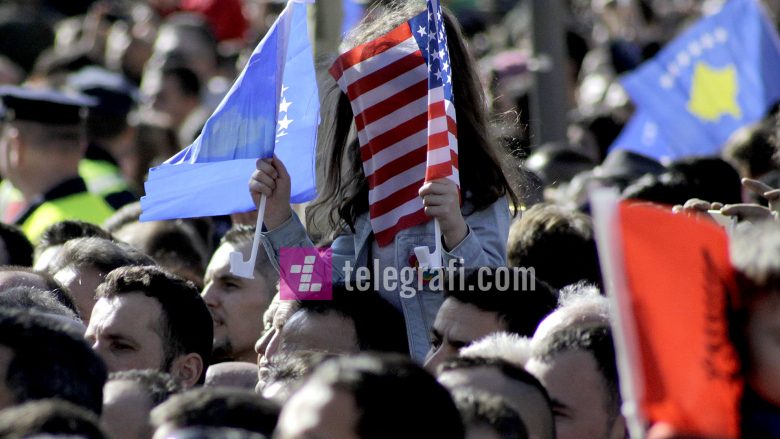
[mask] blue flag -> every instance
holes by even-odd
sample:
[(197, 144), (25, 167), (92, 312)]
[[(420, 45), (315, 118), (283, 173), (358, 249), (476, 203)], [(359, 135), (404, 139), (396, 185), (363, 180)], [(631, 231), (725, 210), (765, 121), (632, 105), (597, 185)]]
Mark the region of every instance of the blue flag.
[(146, 195), (141, 199), (142, 221), (220, 215), (249, 211), (255, 208), (248, 189), (248, 183), (257, 159), (270, 157), (275, 153), (285, 165), (291, 177), (292, 188), (291, 203), (308, 202), (316, 196), (315, 171), (316, 132), (319, 121), (319, 102), (311, 47), (306, 22), (306, 4), (301, 0), (291, 0), (272, 27), (254, 51), (241, 74), (205, 125), (196, 141), (158, 167), (151, 169), (145, 187)]
[[(622, 83), (638, 109), (638, 121), (633, 121), (614, 147), (634, 150), (653, 157), (673, 159), (690, 156), (717, 155), (723, 145), (734, 131), (743, 126), (760, 120), (769, 108), (780, 99), (780, 82), (777, 78), (780, 71), (780, 40), (757, 0), (729, 0), (719, 13), (702, 19), (663, 49), (660, 53), (623, 79)], [(641, 135), (648, 121), (657, 124), (660, 136), (649, 146), (659, 149), (650, 151), (642, 145)]]
[(662, 163), (670, 161), (674, 159), (676, 155), (674, 151), (670, 149), (670, 142), (655, 120), (653, 120), (644, 110), (637, 110), (633, 117), (626, 125), (610, 147), (610, 151), (617, 149), (621, 149), (631, 151), (654, 159)]

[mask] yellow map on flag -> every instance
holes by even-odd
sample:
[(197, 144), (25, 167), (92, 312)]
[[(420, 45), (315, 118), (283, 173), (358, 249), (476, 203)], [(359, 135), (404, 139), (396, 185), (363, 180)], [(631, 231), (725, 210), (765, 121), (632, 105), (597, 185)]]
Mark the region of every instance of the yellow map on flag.
[(713, 68), (704, 62), (698, 62), (693, 73), (690, 97), (687, 108), (690, 113), (704, 121), (711, 122), (716, 122), (725, 115), (730, 115), (737, 119), (742, 118), (742, 112), (737, 99), (739, 90), (738, 83), (738, 74), (733, 64), (720, 69)]

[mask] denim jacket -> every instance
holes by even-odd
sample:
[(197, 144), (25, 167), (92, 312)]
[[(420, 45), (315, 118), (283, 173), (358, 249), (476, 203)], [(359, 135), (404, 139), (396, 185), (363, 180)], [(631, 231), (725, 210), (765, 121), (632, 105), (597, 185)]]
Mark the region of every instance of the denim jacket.
[[(487, 208), (464, 216), (468, 229), (467, 235), (461, 243), (449, 251), (443, 249), (444, 266), (449, 266), (451, 259), (457, 267), (461, 259), (465, 267), (502, 266), (506, 265), (506, 246), (511, 217), (506, 197), (499, 199)], [(429, 348), (429, 333), (443, 299), (441, 292), (433, 292), (426, 288), (411, 297), (400, 299), (405, 320), (411, 355), (416, 360), (422, 362)], [(372, 245), (373, 235), (368, 214), (357, 217), (354, 233), (346, 232), (339, 235), (331, 244), (334, 282), (344, 281), (344, 267), (348, 260), (352, 267), (371, 267), (369, 261)], [(278, 270), (279, 249), (283, 248), (313, 246), (299, 218), (293, 212), (292, 217), (276, 228), (263, 234), (263, 246)], [(400, 231), (396, 234), (393, 244), (395, 251), (395, 265), (399, 270), (410, 265), (409, 259), (417, 246), (426, 245), (432, 250), (434, 245), (434, 221), (429, 222)], [(464, 207), (464, 212), (470, 212), (469, 207)]]

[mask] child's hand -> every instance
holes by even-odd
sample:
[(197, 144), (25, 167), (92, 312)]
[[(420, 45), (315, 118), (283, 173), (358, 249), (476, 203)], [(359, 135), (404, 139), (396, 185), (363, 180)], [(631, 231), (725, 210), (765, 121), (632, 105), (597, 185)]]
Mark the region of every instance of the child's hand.
[(444, 244), (447, 249), (451, 249), (457, 246), (466, 236), (468, 232), (468, 228), (461, 212), (458, 187), (453, 181), (445, 178), (426, 182), (418, 192), (423, 201), (425, 212), (428, 216), (438, 219), (444, 239)]
[(291, 215), (290, 201), (291, 183), (290, 177), (281, 161), (276, 156), (268, 159), (259, 159), (256, 164), (256, 168), (249, 182), (249, 188), (254, 202), (257, 206), (261, 195), (266, 195), (267, 199), (264, 219), (265, 229), (272, 230), (285, 222)]

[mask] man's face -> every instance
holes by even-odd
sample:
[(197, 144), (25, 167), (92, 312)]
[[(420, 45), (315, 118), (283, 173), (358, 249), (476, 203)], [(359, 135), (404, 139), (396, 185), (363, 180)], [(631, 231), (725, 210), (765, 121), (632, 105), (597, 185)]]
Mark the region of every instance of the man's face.
[(760, 299), (753, 305), (747, 329), (747, 333), (751, 364), (748, 380), (752, 388), (761, 396), (776, 406), (780, 406), (780, 294), (771, 294)]
[[(589, 352), (577, 349), (556, 354), (550, 361), (542, 361), (533, 357), (525, 368), (540, 380), (547, 389), (552, 401), (553, 411), (558, 439), (574, 439), (584, 437), (596, 439), (612, 439), (614, 423), (608, 412), (609, 406), (608, 395), (605, 382), (597, 367), (596, 360)], [(623, 432), (618, 428), (614, 428), (617, 437), (621, 437)]]
[(101, 425), (111, 438), (118, 439), (146, 439), (151, 436), (152, 431), (149, 421), (149, 414), (154, 405), (149, 394), (143, 390), (139, 384), (129, 380), (111, 380), (104, 386), (103, 409), (101, 417)]
[(534, 386), (506, 377), (496, 367), (480, 367), (450, 370), (442, 372), (437, 378), (440, 383), (452, 392), (459, 389), (467, 389), (476, 390), (503, 397), (519, 414), (531, 436), (538, 439), (553, 439), (553, 421), (549, 406), (541, 392)]
[(5, 346), (0, 346), (0, 410), (11, 406), (15, 404), (15, 398), (13, 394), (6, 384), (8, 367), (14, 355), (12, 350)]
[(475, 306), (461, 302), (451, 296), (444, 301), (437, 314), (433, 327), (431, 337), (431, 347), (426, 357), (424, 366), (429, 372), (434, 373), (439, 364), (458, 355), (458, 350), (486, 335), (506, 329), (494, 313), (481, 310)]
[(273, 286), (256, 270), (254, 279), (247, 279), (230, 274), (230, 254), (235, 251), (241, 251), (247, 259), (249, 251), (249, 243), (238, 246), (227, 243), (218, 248), (207, 267), (205, 278), (205, 287), (201, 294), (211, 313), (214, 323), (214, 354), (216, 359), (254, 362), (256, 357), (253, 348), (254, 344), (261, 335), (263, 328), (262, 317), (273, 296)]
[(357, 416), (358, 410), (352, 395), (345, 391), (334, 389), (318, 382), (313, 381), (306, 384), (292, 396), (281, 412), (275, 436), (281, 439), (358, 439), (355, 429), (358, 420)]
[(163, 370), (165, 357), (161, 323), (161, 307), (158, 301), (139, 292), (133, 292), (98, 300), (93, 309), (89, 325), (85, 337), (105, 362), (110, 372), (137, 369), (146, 369)]
[(95, 268), (90, 266), (78, 267), (69, 265), (54, 273), (53, 277), (67, 288), (85, 322), (88, 323), (93, 308), (95, 304), (95, 291), (99, 285), (103, 282), (105, 274)]

